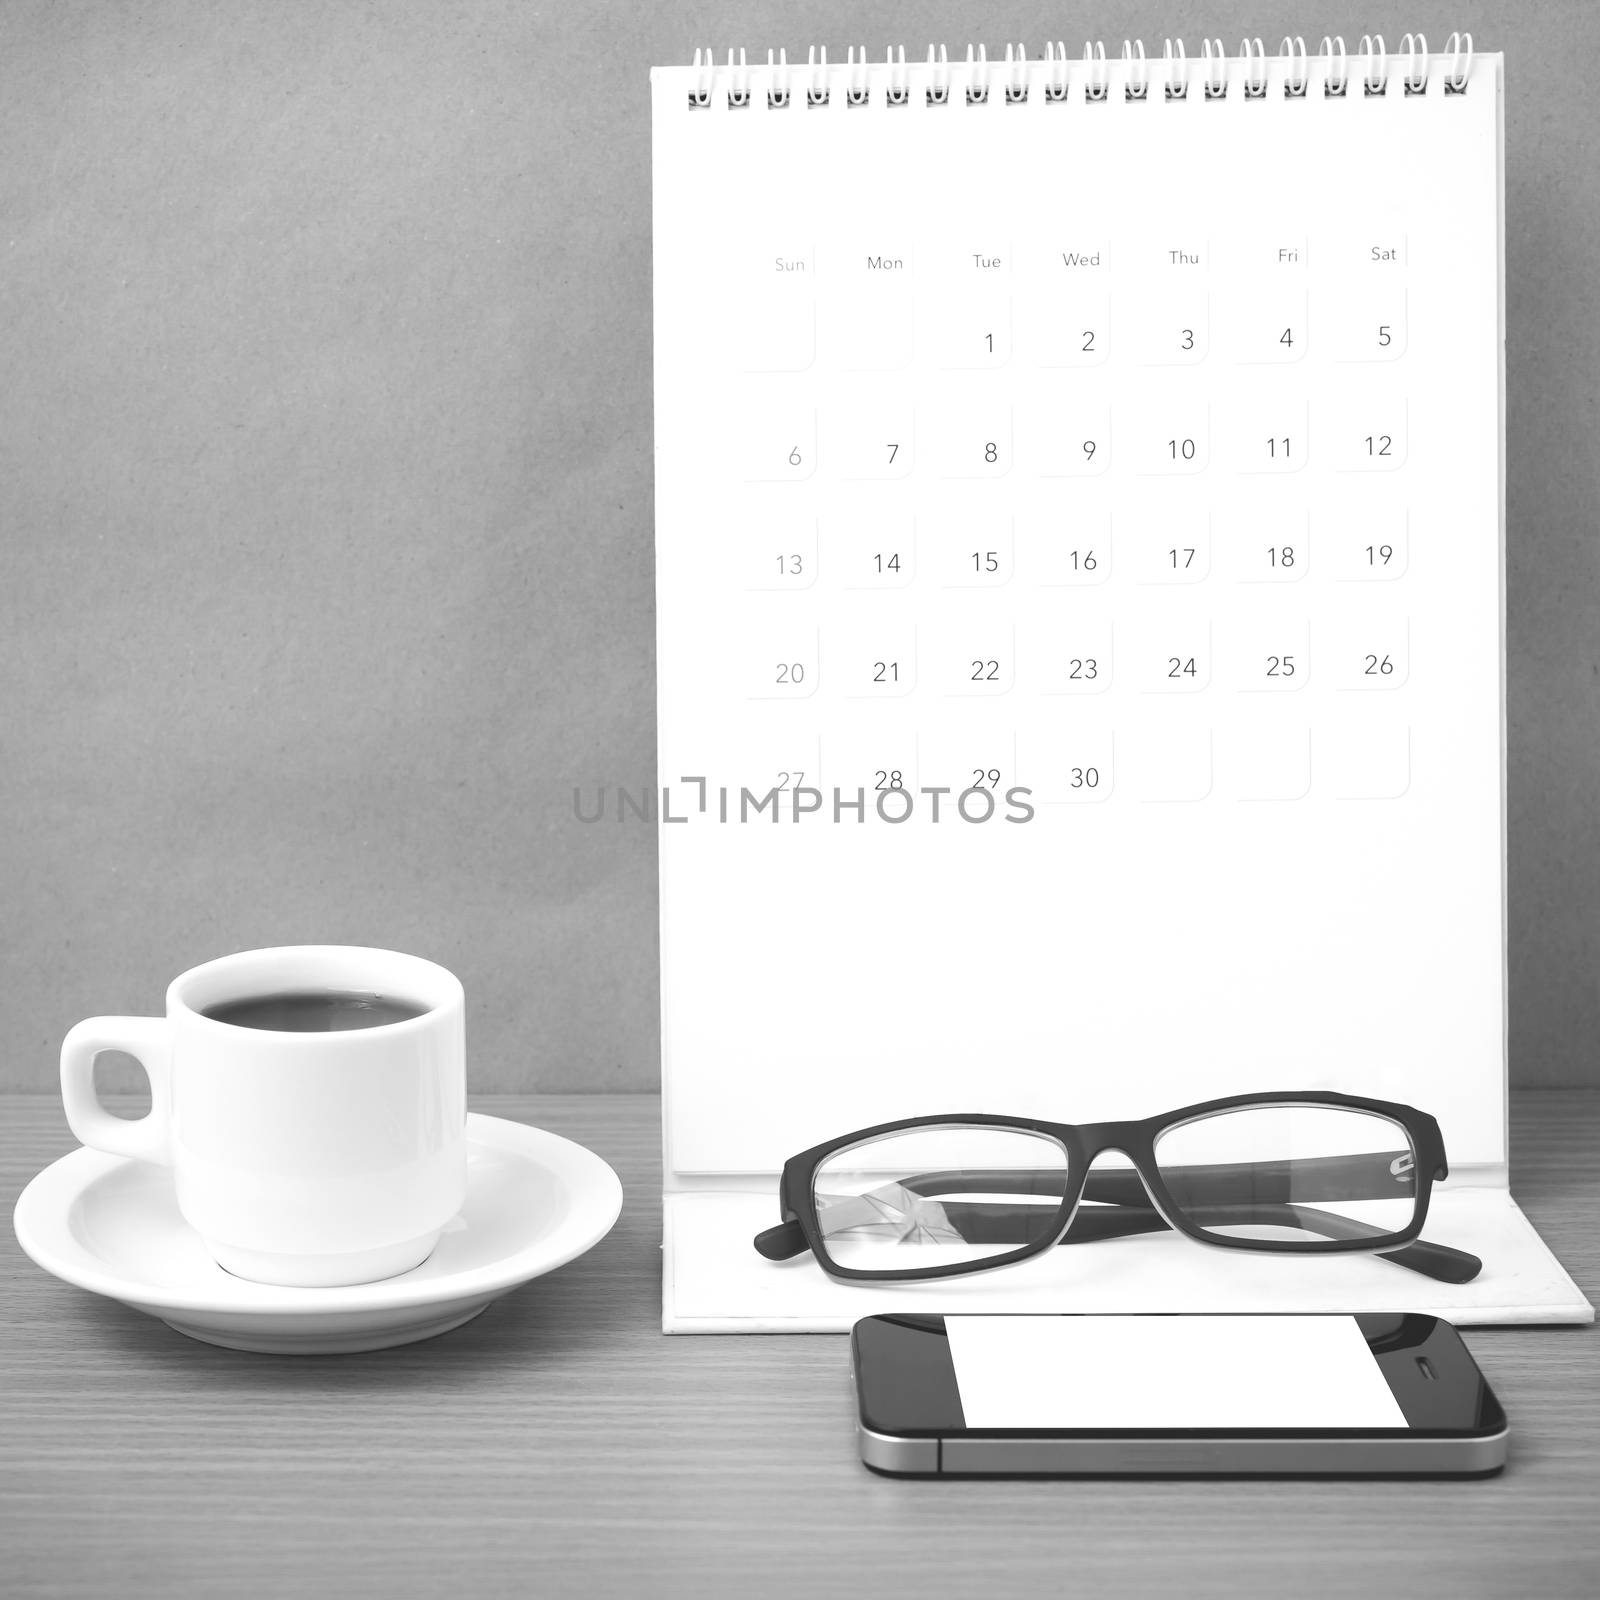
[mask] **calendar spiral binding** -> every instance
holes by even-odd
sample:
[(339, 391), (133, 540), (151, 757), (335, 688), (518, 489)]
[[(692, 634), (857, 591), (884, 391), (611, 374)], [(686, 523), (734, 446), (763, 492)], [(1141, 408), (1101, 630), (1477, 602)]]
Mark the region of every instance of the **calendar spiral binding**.
[(1081, 58), (1073, 60), (1062, 41), (1046, 42), (1044, 56), (1029, 57), (1024, 44), (1006, 45), (1003, 59), (990, 60), (985, 45), (968, 46), (964, 63), (951, 61), (946, 46), (930, 46), (925, 62), (908, 62), (904, 47), (891, 47), (881, 62), (871, 62), (864, 47), (848, 47), (846, 61), (829, 63), (826, 47), (810, 47), (806, 64), (790, 63), (785, 50), (768, 51), (765, 66), (749, 63), (746, 51), (729, 49), (721, 67), (710, 49), (694, 51), (690, 109), (710, 109), (721, 87), (730, 111), (763, 104), (769, 109), (827, 106), (837, 90), (850, 108), (869, 105), (876, 84), (889, 108), (911, 104), (915, 76), (928, 106), (989, 103), (992, 92), (1010, 106), (1025, 103), (1036, 88), (1046, 102), (1065, 103), (1074, 96), (1091, 105), (1110, 99), (1115, 76), (1127, 101), (1149, 100), (1154, 87), (1165, 100), (1186, 100), (1193, 88), (1206, 100), (1226, 100), (1236, 89), (1245, 101), (1267, 99), (1276, 78), (1286, 99), (1305, 99), (1316, 76), (1325, 97), (1342, 98), (1354, 88), (1367, 97), (1387, 95), (1393, 75), (1404, 95), (1426, 94), (1432, 72), (1439, 71), (1445, 95), (1466, 94), (1475, 57), (1471, 33), (1452, 32), (1442, 53), (1431, 56), (1423, 33), (1407, 33), (1391, 57), (1382, 35), (1366, 34), (1352, 57), (1340, 36), (1324, 36), (1315, 58), (1308, 53), (1302, 36), (1285, 37), (1275, 57), (1269, 57), (1259, 37), (1243, 39), (1237, 56), (1227, 57), (1220, 39), (1204, 39), (1199, 56), (1190, 57), (1182, 39), (1165, 39), (1161, 58), (1147, 57), (1143, 41), (1123, 41), (1120, 58), (1109, 57), (1103, 41), (1085, 42)]

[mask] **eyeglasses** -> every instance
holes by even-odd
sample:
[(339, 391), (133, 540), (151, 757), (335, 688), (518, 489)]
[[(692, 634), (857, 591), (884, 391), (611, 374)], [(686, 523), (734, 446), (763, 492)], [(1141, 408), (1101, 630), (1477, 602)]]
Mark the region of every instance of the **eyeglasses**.
[[(770, 1260), (787, 1260), (809, 1249), (828, 1274), (846, 1280), (901, 1281), (948, 1277), (1015, 1264), (1053, 1247), (1171, 1228), (1198, 1242), (1230, 1249), (1304, 1255), (1372, 1253), (1440, 1281), (1466, 1283), (1482, 1270), (1477, 1256), (1420, 1239), (1433, 1182), (1448, 1176), (1442, 1136), (1434, 1118), (1410, 1106), (1327, 1092), (1235, 1095), (1137, 1121), (1074, 1125), (977, 1114), (912, 1118), (868, 1128), (816, 1146), (785, 1163), (778, 1192), (783, 1223), (756, 1236), (755, 1249)], [(1113, 1161), (1090, 1170), (1107, 1153)]]

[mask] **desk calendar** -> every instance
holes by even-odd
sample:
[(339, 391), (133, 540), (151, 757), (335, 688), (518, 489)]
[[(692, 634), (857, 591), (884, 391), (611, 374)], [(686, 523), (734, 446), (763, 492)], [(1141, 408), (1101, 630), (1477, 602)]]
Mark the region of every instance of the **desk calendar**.
[(969, 1309), (1337, 1309), (1428, 1308), (1463, 1321), (1587, 1317), (1588, 1307), (1510, 1200), (1506, 1170), (1502, 622), (1501, 62), (1456, 38), (1442, 55), (1410, 35), (1400, 49), (1222, 50), (986, 56), (750, 62), (742, 52), (653, 73), (660, 838), (668, 1329), (826, 1328), (920, 1296), (830, 1283), (810, 1264), (778, 1269), (751, 1251), (787, 1155), (848, 1128), (947, 1109), (1096, 1121), (1247, 1090), (1320, 1087), (1413, 1102), (1439, 1118), (1454, 1169), (1429, 1231), (1487, 1259), (1475, 1285), (1419, 1285), (1371, 1258), (1241, 1264), (1146, 1238), (1106, 1254), (1068, 1251), (1025, 1285), (997, 1273), (962, 1286)]

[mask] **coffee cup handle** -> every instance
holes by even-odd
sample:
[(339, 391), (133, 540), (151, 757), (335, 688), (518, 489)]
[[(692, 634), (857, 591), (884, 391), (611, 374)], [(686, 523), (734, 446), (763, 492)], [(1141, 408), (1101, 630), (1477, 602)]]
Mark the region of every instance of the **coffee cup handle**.
[[(169, 1028), (164, 1018), (96, 1017), (77, 1023), (63, 1039), (60, 1063), (61, 1090), (69, 1127), (82, 1144), (102, 1151), (169, 1166), (171, 1162), (169, 1107)], [(131, 1120), (112, 1115), (99, 1101), (93, 1082), (93, 1067), (98, 1054), (111, 1049), (134, 1055), (144, 1068), (151, 1086), (151, 1110), (143, 1118)]]

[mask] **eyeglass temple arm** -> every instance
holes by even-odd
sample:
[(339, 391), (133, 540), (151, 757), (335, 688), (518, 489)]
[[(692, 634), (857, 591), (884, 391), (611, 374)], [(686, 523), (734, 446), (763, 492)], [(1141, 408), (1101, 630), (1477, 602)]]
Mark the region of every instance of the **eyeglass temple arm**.
[[(1238, 1210), (1248, 1210), (1252, 1222), (1270, 1223), (1263, 1213), (1269, 1205), (1278, 1210), (1280, 1221), (1335, 1238), (1366, 1238), (1381, 1235), (1382, 1229), (1269, 1194), (1275, 1186), (1287, 1192), (1292, 1175), (1295, 1188), (1303, 1192), (1312, 1178), (1319, 1200), (1357, 1200), (1381, 1196), (1409, 1171), (1395, 1171), (1396, 1163), (1410, 1159), (1407, 1151), (1275, 1163), (1223, 1164), (1165, 1170), (1168, 1182), (1183, 1189), (1189, 1215), (1197, 1202), (1213, 1213), (1219, 1205), (1239, 1208), (1228, 1215), (1214, 1214), (1210, 1226), (1241, 1221)], [(1169, 1225), (1153, 1207), (1137, 1171), (1090, 1172), (1083, 1198), (1116, 1210), (1079, 1210), (1062, 1244), (1156, 1231)], [(968, 1170), (916, 1175), (899, 1186), (923, 1196), (976, 1191), (1046, 1195), (1060, 1173), (1011, 1168), (982, 1172)], [(1479, 1274), (1483, 1263), (1472, 1254), (1419, 1239), (1395, 1250), (1375, 1253), (1438, 1281), (1468, 1282)], [(798, 1222), (789, 1220), (756, 1236), (753, 1242), (758, 1253), (771, 1260), (791, 1259), (808, 1249)], [(969, 1225), (976, 1221), (975, 1206), (946, 1207), (954, 1225), (964, 1213)]]
[[(1162, 1178), (1173, 1193), (1197, 1204), (1244, 1204), (1264, 1197), (1348, 1201), (1396, 1197), (1413, 1183), (1414, 1158), (1408, 1149), (1270, 1162), (1217, 1163), (1160, 1168)], [(1085, 1201), (1138, 1205), (1147, 1204), (1147, 1194), (1139, 1174), (1131, 1169), (1099, 1169), (1090, 1171), (1084, 1189)], [(1445, 1178), (1449, 1171), (1442, 1162), (1432, 1175), (1436, 1181)], [(954, 1175), (937, 1174), (941, 1182)]]
[[(1379, 1236), (1386, 1230), (1303, 1204), (1303, 1197), (1332, 1202), (1384, 1198), (1411, 1178), (1411, 1152), (1402, 1150), (1269, 1163), (1212, 1164), (1162, 1169), (1168, 1186), (1182, 1195), (1185, 1213), (1203, 1226), (1236, 1225), (1244, 1220), (1302, 1227), (1331, 1238), (1358, 1239)], [(1079, 1210), (1062, 1243), (1126, 1236), (1168, 1226), (1152, 1206), (1139, 1173), (1131, 1169), (1090, 1171), (1082, 1199), (1116, 1208), (1107, 1212)], [(1053, 1173), (1001, 1169), (977, 1174), (956, 1172), (919, 1175), (904, 1186), (922, 1195), (959, 1192), (1038, 1193), (1042, 1184), (1060, 1181)], [(1375, 1252), (1384, 1258), (1441, 1282), (1471, 1282), (1482, 1271), (1481, 1259), (1469, 1253), (1421, 1239), (1392, 1251)], [(1434, 1177), (1443, 1178), (1448, 1170), (1441, 1165)]]
[[(1190, 1214), (1199, 1225), (1212, 1227), (1242, 1224), (1291, 1226), (1333, 1238), (1354, 1239), (1375, 1237), (1382, 1229), (1299, 1203), (1253, 1203), (1229, 1207), (1210, 1207)], [(1138, 1206), (1113, 1205), (1079, 1210), (1060, 1244), (1070, 1245), (1161, 1231), (1170, 1226), (1159, 1212), (1147, 1204)], [(1421, 1239), (1396, 1249), (1374, 1252), (1385, 1259), (1437, 1281), (1460, 1283), (1472, 1281), (1482, 1270), (1482, 1260), (1466, 1252)], [(969, 1242), (1016, 1243), (1017, 1207), (974, 1202), (945, 1205), (944, 1220)], [(753, 1241), (758, 1252), (770, 1260), (787, 1260), (806, 1252), (807, 1244), (797, 1222), (790, 1221), (763, 1232)]]
[[(1162, 1168), (1162, 1176), (1171, 1192), (1188, 1205), (1241, 1204), (1289, 1200), (1352, 1201), (1401, 1197), (1412, 1182), (1412, 1156), (1407, 1150), (1268, 1162), (1223, 1163)], [(1048, 1169), (1006, 1168), (985, 1170), (962, 1169), (914, 1175), (900, 1181), (900, 1186), (924, 1197), (955, 1193), (1012, 1193), (1045, 1196), (1060, 1191), (1062, 1172)], [(1151, 1203), (1143, 1181), (1136, 1169), (1090, 1170), (1081, 1196), (1086, 1202), (1142, 1207)], [(1433, 1176), (1440, 1180), (1448, 1174), (1442, 1164)]]
[[(1246, 1223), (1297, 1227), (1335, 1239), (1358, 1239), (1376, 1237), (1385, 1230), (1301, 1203), (1255, 1203), (1191, 1210), (1187, 1213), (1202, 1227), (1218, 1227)], [(1374, 1252), (1385, 1259), (1438, 1281), (1460, 1284), (1474, 1280), (1482, 1270), (1482, 1260), (1467, 1252), (1421, 1239), (1396, 1249)], [(1166, 1229), (1167, 1221), (1152, 1207), (1116, 1206), (1078, 1211), (1061, 1244), (1074, 1244)]]
[[(1295, 1200), (1352, 1201), (1392, 1197), (1412, 1181), (1409, 1150), (1283, 1161), (1218, 1164), (1164, 1168), (1162, 1174), (1170, 1189), (1188, 1205), (1237, 1204)], [(1059, 1170), (1019, 1168), (964, 1169), (918, 1174), (899, 1180), (897, 1186), (926, 1197), (957, 1193), (1011, 1193), (1042, 1196), (1059, 1193), (1063, 1175)], [(1135, 1169), (1090, 1170), (1082, 1197), (1086, 1202), (1141, 1207), (1151, 1203), (1143, 1180)], [(1441, 1165), (1433, 1176), (1441, 1180), (1448, 1170)]]
[[(1213, 1228), (1244, 1225), (1294, 1227), (1335, 1239), (1366, 1239), (1382, 1236), (1385, 1231), (1361, 1221), (1296, 1202), (1256, 1200), (1231, 1206), (1186, 1207), (1186, 1215), (1199, 1226)], [(1114, 1206), (1079, 1208), (1061, 1244), (1084, 1243), (1164, 1230), (1170, 1225), (1152, 1205)], [(1022, 1208), (995, 1202), (955, 1202), (942, 1206), (943, 1220), (969, 1243), (1013, 1245), (1020, 1243), (1017, 1225)], [(1441, 1282), (1471, 1282), (1482, 1269), (1479, 1258), (1453, 1248), (1421, 1240), (1376, 1255)]]
[[(1272, 1162), (1252, 1162), (1164, 1168), (1162, 1174), (1170, 1188), (1194, 1204), (1245, 1204), (1265, 1199), (1345, 1201), (1391, 1197), (1411, 1180), (1411, 1153), (1405, 1150)], [(1004, 1168), (985, 1170), (963, 1169), (914, 1175), (900, 1180), (900, 1186), (922, 1196), (969, 1192), (1010, 1193), (1047, 1196), (1063, 1182), (1060, 1170)], [(1087, 1177), (1082, 1198), (1089, 1202), (1142, 1207), (1149, 1205), (1149, 1195), (1136, 1169), (1093, 1169)], [(1443, 1164), (1432, 1174), (1437, 1181), (1448, 1175)]]

